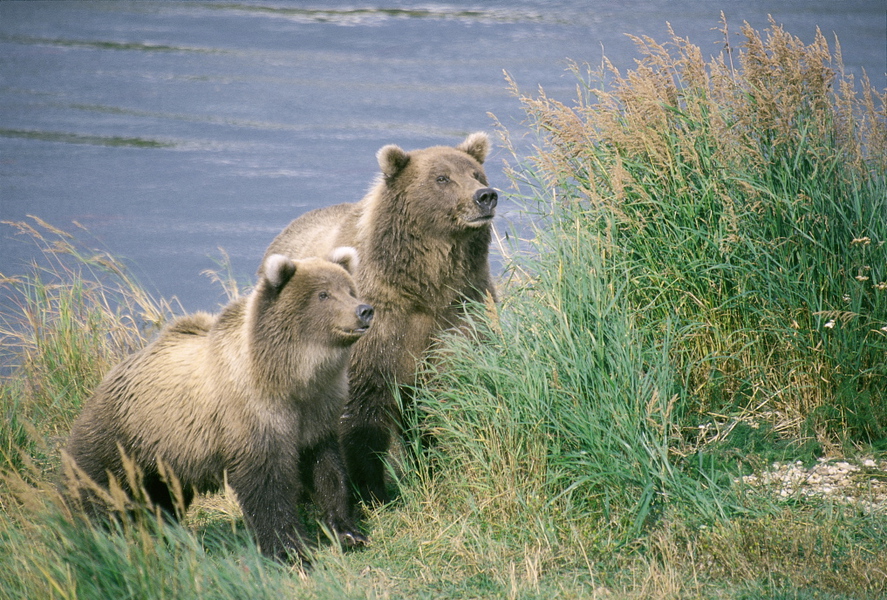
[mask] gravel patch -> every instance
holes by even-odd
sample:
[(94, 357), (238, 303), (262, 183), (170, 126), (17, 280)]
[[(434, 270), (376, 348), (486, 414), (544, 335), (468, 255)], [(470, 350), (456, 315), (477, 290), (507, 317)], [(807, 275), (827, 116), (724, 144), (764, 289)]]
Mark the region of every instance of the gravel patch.
[(846, 504), (856, 505), (867, 510), (887, 513), (887, 460), (862, 459), (857, 461), (840, 460), (820, 458), (816, 465), (806, 469), (801, 461), (781, 463), (773, 463), (770, 468), (760, 473), (742, 477), (741, 481), (746, 485), (763, 490), (784, 498), (801, 496), (825, 498)]

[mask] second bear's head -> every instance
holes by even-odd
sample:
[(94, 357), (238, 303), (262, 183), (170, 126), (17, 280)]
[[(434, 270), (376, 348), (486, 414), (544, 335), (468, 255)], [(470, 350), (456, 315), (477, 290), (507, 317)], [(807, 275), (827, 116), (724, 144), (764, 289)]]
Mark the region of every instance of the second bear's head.
[(359, 300), (351, 274), (357, 265), (357, 253), (352, 247), (342, 247), (336, 249), (328, 259), (314, 258), (294, 260), (279, 254), (270, 255), (264, 263), (260, 277), (250, 301), (252, 305), (248, 310), (251, 314), (253, 335), (263, 338), (263, 346), (302, 344), (308, 349), (323, 347), (347, 347), (357, 341), (368, 329), (373, 319), (373, 307)]
[(488, 228), (492, 221), (498, 200), (498, 193), (489, 186), (483, 165), (490, 148), (488, 136), (481, 131), (470, 135), (456, 147), (438, 146), (407, 152), (395, 145), (383, 146), (376, 155), (383, 175), (378, 189), (385, 197), (375, 199), (382, 202), (381, 210), (389, 209), (392, 214), (400, 214), (413, 223), (422, 224), (425, 231), (431, 229), (441, 233), (453, 233)]

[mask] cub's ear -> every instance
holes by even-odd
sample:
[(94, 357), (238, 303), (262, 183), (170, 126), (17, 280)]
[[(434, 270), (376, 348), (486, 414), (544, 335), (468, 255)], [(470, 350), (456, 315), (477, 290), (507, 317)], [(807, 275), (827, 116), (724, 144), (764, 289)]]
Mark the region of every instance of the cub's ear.
[(393, 178), (398, 174), (406, 167), (410, 160), (409, 154), (394, 144), (382, 147), (377, 153), (377, 159), (382, 172), (386, 179)]
[(357, 252), (355, 248), (347, 246), (344, 246), (334, 249), (327, 259), (341, 266), (352, 275), (355, 273), (359, 261)]
[(470, 134), (462, 143), (455, 147), (475, 158), (479, 163), (483, 164), (486, 158), (490, 148), (490, 143), (487, 134), (483, 132), (477, 132)]
[(263, 270), (263, 274), (272, 288), (276, 291), (280, 291), (285, 284), (292, 278), (296, 271), (296, 265), (289, 257), (279, 254), (272, 254), (266, 259)]

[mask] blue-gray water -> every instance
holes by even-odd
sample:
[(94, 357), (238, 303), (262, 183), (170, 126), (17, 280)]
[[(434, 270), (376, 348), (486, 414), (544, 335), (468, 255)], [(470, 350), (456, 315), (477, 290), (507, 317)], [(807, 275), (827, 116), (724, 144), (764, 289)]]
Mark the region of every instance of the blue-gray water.
[[(336, 2), (288, 3), (268, 2), (0, 2), (0, 220), (19, 221), (31, 213), (65, 229), (76, 220), (95, 236), (91, 243), (125, 259), (141, 282), (157, 296), (178, 298), (186, 310), (215, 310), (224, 299), (223, 290), (200, 272), (215, 266), (224, 248), (239, 279), (249, 282), (268, 243), (293, 218), (314, 207), (361, 198), (376, 173), (375, 151), (391, 142), (408, 149), (457, 142), (473, 130), (494, 131), (492, 113), (515, 134), (523, 132), (520, 105), (506, 90), (505, 70), (529, 93), (542, 86), (550, 96), (571, 102), (576, 83), (566, 69), (568, 59), (598, 64), (604, 54), (620, 69), (632, 68), (637, 52), (625, 33), (667, 41), (667, 23), (710, 55), (719, 51), (717, 27), (722, 9), (735, 36), (744, 20), (762, 31), (769, 15), (808, 44), (819, 26), (830, 42), (839, 36), (846, 68), (858, 77), (864, 67), (879, 90), (885, 87), (887, 11), (883, 0), (811, 0), (716, 2), (683, 0), (561, 1), (503, 0), (422, 4), (420, 9), (401, 1), (343, 5)], [(7, 277), (24, 273), (37, 250), (0, 225), (0, 273)], [(508, 191), (501, 165), (506, 153), (497, 148), (487, 163), (491, 184)], [(508, 198), (501, 205), (500, 229), (508, 229)]]

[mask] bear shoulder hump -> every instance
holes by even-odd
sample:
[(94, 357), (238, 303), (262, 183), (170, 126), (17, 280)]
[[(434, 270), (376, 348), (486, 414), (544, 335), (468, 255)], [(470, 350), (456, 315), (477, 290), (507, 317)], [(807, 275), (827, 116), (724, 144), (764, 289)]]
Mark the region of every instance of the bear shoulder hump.
[(194, 336), (207, 334), (213, 325), (215, 318), (213, 315), (203, 312), (198, 312), (177, 318), (166, 327), (165, 332), (171, 335)]

